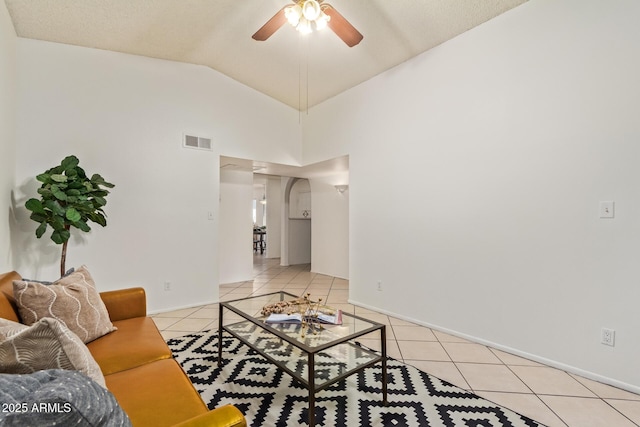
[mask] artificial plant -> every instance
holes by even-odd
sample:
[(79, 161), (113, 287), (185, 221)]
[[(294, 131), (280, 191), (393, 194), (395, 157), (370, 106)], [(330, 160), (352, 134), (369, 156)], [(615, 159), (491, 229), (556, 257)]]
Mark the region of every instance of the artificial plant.
[(104, 227), (107, 223), (103, 208), (107, 202), (105, 198), (110, 192), (105, 188), (113, 188), (114, 185), (106, 181), (98, 174), (94, 174), (89, 178), (83, 169), (79, 165), (79, 159), (72, 155), (63, 159), (60, 165), (51, 168), (35, 178), (42, 184), (38, 191), (40, 199), (32, 198), (26, 201), (25, 207), (31, 212), (30, 218), (40, 224), (36, 230), (36, 237), (41, 238), (47, 230), (47, 226), (51, 226), (53, 230), (50, 238), (57, 244), (62, 244), (62, 249), (60, 267), (61, 277), (65, 272), (66, 255), (68, 241), (71, 235), (70, 230), (72, 226), (82, 231), (87, 232), (91, 230), (88, 221), (94, 222)]

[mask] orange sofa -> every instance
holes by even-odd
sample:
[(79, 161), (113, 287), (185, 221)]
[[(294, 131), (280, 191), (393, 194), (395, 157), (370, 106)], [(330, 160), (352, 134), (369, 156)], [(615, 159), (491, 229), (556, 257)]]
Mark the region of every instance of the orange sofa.
[[(88, 343), (88, 348), (104, 374), (107, 387), (127, 414), (134, 426), (175, 426), (246, 427), (246, 419), (236, 407), (229, 405), (209, 410), (178, 363), (173, 358), (171, 352), (152, 319), (146, 316), (146, 298), (144, 288), (131, 288), (122, 290), (103, 292), (100, 296), (107, 308), (111, 321), (117, 330)], [(20, 280), (21, 276), (14, 271), (0, 275), (0, 317), (17, 322), (21, 321), (13, 295), (13, 280)]]

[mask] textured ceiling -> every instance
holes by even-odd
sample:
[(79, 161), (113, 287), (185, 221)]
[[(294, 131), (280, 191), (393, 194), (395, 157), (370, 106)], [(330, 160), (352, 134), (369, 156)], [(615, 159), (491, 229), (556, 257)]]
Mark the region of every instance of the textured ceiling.
[(329, 29), (302, 37), (287, 23), (265, 42), (252, 40), (251, 35), (286, 4), (289, 0), (5, 0), (18, 36), (203, 65), (207, 66), (295, 108), (303, 110), (325, 100), (525, 2), (527, 0), (326, 0), (364, 35), (363, 42), (350, 49)]

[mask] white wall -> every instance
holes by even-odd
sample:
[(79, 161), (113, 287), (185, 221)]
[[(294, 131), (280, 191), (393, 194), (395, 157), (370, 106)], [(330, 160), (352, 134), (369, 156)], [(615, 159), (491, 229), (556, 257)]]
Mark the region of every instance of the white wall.
[[(640, 391), (640, 353), (638, 303), (640, 299), (638, 248), (640, 237), (640, 167), (640, 122), (637, 117), (640, 94), (640, 3), (634, 0), (598, 1), (569, 0), (555, 1), (532, 0), (499, 17), (312, 109), (304, 122), (303, 164), (350, 154), (350, 301), (376, 308), (560, 366), (636, 391)], [(598, 218), (598, 202), (604, 200), (616, 201), (616, 219)], [(616, 347), (600, 345), (601, 327), (616, 329)], [(375, 291), (377, 280), (382, 281), (383, 291)]]
[(309, 180), (312, 194), (312, 205), (313, 219), (311, 223), (311, 267), (313, 272), (349, 279), (349, 190), (339, 194), (334, 186), (348, 184), (348, 172), (345, 173), (337, 174), (315, 178)]
[(12, 270), (13, 264), (11, 255), (10, 222), (12, 218), (11, 199), (14, 186), (15, 164), (15, 146), (16, 68), (15, 47), (17, 38), (5, 4), (3, 1), (0, 5), (0, 273)]
[(281, 254), (281, 234), (283, 198), (281, 187), (281, 178), (274, 176), (268, 176), (266, 186), (267, 198), (268, 202), (266, 206), (267, 211), (266, 216), (267, 235), (266, 236), (267, 241), (266, 258), (280, 258)]
[(226, 170), (220, 169), (220, 176), (219, 261), (219, 283), (233, 283), (253, 279), (252, 234), (253, 225), (252, 212), (252, 201), (254, 197), (253, 175), (252, 171)]
[[(15, 261), (15, 268), (24, 275), (36, 278), (56, 278), (59, 248), (44, 237), (39, 240), (34, 237), (35, 224), (24, 213), (24, 201), (36, 194), (35, 175), (52, 166), (69, 154), (76, 154), (87, 171), (100, 173), (116, 185), (105, 208), (109, 222), (106, 228), (95, 226), (89, 236), (71, 236), (68, 259), (68, 266), (87, 264), (101, 290), (141, 284), (147, 289), (149, 310), (154, 311), (215, 301), (218, 297), (219, 155), (226, 155), (289, 164), (299, 163), (299, 129), (297, 112), (208, 68), (116, 53), (24, 39), (17, 43), (18, 83), (16, 188), (19, 222), (14, 240), (20, 249)], [(185, 131), (213, 138), (213, 152), (182, 148), (180, 139)], [(163, 291), (165, 281), (172, 282), (172, 291)], [(209, 211), (214, 213), (214, 221), (207, 220)]]

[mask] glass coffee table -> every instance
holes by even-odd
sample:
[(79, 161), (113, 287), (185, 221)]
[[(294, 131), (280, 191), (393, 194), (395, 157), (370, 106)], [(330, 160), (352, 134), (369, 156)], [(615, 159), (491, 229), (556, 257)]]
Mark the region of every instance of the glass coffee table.
[[(309, 391), (309, 426), (315, 426), (315, 394), (355, 373), (379, 363), (382, 368), (381, 384), (383, 405), (387, 404), (386, 326), (349, 313), (342, 313), (342, 325), (323, 324), (322, 330), (315, 334), (309, 330), (303, 334), (302, 325), (298, 323), (265, 323), (266, 316), (261, 315), (261, 311), (264, 306), (282, 301), (292, 301), (301, 297), (281, 291), (268, 294), (219, 303), (218, 367), (222, 362), (222, 342), (223, 332), (229, 333), (301, 383)], [(380, 354), (355, 344), (353, 339), (375, 332), (379, 333), (381, 350)], [(224, 313), (237, 315), (227, 316), (235, 320), (224, 323)]]

